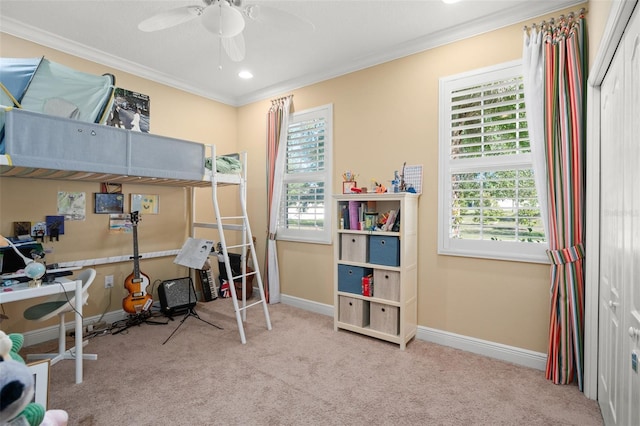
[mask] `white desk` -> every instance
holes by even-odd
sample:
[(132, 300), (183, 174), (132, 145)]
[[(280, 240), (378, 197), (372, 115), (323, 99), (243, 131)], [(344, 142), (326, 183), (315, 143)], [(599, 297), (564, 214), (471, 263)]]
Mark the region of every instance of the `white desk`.
[(76, 377), (76, 383), (82, 383), (83, 379), (83, 343), (82, 320), (82, 281), (78, 280), (73, 281), (63, 277), (58, 277), (54, 283), (50, 284), (44, 284), (38, 287), (28, 287), (28, 283), (22, 283), (7, 287), (0, 287), (0, 304), (55, 294), (63, 292), (72, 291), (75, 287), (75, 300), (81, 303), (76, 303), (75, 320), (75, 357), (76, 367), (75, 371)]

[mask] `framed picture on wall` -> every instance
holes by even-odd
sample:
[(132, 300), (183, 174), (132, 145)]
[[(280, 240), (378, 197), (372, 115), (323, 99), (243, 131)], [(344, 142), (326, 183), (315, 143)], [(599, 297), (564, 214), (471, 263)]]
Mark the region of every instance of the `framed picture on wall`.
[(116, 193), (117, 194), (107, 193), (94, 193), (94, 210), (96, 214), (115, 214), (124, 212), (124, 195)]
[(156, 194), (131, 194), (130, 207), (130, 212), (138, 212), (141, 214), (158, 214), (159, 208), (159, 196)]
[(14, 227), (14, 235), (15, 237), (24, 236), (29, 236), (31, 233), (31, 222), (25, 221), (21, 221), (19, 222), (15, 222), (13, 223)]

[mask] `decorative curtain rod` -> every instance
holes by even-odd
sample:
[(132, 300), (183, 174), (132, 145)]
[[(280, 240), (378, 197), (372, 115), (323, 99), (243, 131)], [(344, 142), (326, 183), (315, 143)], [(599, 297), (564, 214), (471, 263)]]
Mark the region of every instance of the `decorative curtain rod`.
[(274, 104), (285, 100), (293, 97), (293, 94), (292, 94), (290, 95), (289, 95), (282, 97), (271, 100), (271, 103)]
[[(543, 20), (539, 25), (535, 23), (531, 24), (531, 28), (538, 28), (538, 27), (542, 28), (548, 25), (555, 25), (555, 18), (551, 18), (548, 22)], [(565, 17), (564, 13), (557, 19), (561, 22), (566, 19), (572, 19), (576, 16), (575, 12), (571, 12)], [(588, 11), (584, 8), (581, 8), (577, 15), (581, 17)], [(523, 28), (524, 31), (529, 31), (530, 29), (526, 24)]]

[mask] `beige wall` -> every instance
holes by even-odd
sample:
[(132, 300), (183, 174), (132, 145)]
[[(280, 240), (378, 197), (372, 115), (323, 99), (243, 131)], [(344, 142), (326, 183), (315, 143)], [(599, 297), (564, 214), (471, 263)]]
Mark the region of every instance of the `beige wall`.
[[(424, 189), (420, 200), (418, 325), (546, 353), (549, 310), (549, 265), (441, 256), (437, 254), (438, 94), (439, 78), (521, 58), (523, 25), (560, 15), (559, 13), (514, 25), (337, 78), (292, 91), (294, 110), (302, 110), (333, 102), (334, 112), (334, 193), (341, 192), (340, 174), (345, 170), (353, 170), (359, 174), (358, 184), (370, 187), (372, 178), (384, 183), (392, 179), (394, 170), (400, 169), (403, 163), (424, 165)], [(333, 305), (333, 246), (280, 242), (281, 290), (285, 294), (326, 304)], [(257, 129), (251, 125), (263, 119), (269, 105), (267, 101), (240, 108), (238, 118), (238, 142), (263, 157), (263, 128)], [(597, 2), (589, 16), (591, 50), (598, 46), (610, 2)], [(266, 221), (262, 216), (252, 220), (254, 229), (266, 230)], [(256, 188), (256, 199), (264, 200), (263, 188)]]
[[(294, 109), (299, 111), (329, 103), (334, 105), (334, 192), (340, 192), (340, 174), (346, 169), (356, 170), (360, 184), (370, 186), (371, 178), (385, 183), (404, 162), (424, 165), (424, 188), (420, 201), (418, 325), (546, 353), (549, 303), (549, 266), (545, 265), (441, 256), (436, 253), (437, 220), (438, 94), (438, 78), (520, 58), (523, 26), (549, 17), (528, 21), (293, 91)], [(260, 259), (263, 259), (266, 232), (265, 155), (265, 116), (270, 104), (268, 99), (235, 109), (178, 92), (113, 70), (118, 77), (118, 85), (151, 95), (152, 132), (204, 142), (213, 142), (249, 152), (249, 191), (248, 206)], [(282, 293), (328, 305), (333, 304), (333, 246), (282, 242), (278, 246)], [(92, 72), (105, 72), (104, 68), (4, 36), (0, 54), (4, 56), (25, 56), (22, 49), (28, 48), (32, 55), (44, 54), (51, 59)], [(611, 1), (598, 1), (589, 3), (590, 44), (593, 53), (599, 43)], [(6, 207), (3, 182), (1, 227), (2, 231), (19, 215)], [(16, 182), (13, 198), (23, 186), (35, 183)], [(176, 101), (183, 105), (180, 113), (174, 116)], [(113, 297), (114, 309), (119, 307), (120, 295)], [(144, 223), (145, 232), (152, 233), (152, 224)], [(92, 231), (99, 234), (101, 225), (97, 224)], [(224, 117), (209, 121), (204, 117)], [(102, 248), (95, 246), (96, 257)], [(176, 215), (185, 216), (181, 209)]]

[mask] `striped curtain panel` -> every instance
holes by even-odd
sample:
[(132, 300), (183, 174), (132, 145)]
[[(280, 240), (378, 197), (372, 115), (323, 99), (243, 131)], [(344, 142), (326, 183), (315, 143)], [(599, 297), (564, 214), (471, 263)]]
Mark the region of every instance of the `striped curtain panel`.
[(281, 200), (283, 177), (284, 157), (288, 128), (290, 106), (292, 95), (286, 97), (273, 100), (267, 115), (267, 179), (268, 209), (267, 214), (269, 231), (265, 255), (264, 282), (265, 296), (268, 303), (279, 303), (280, 299), (279, 270), (277, 259), (277, 252), (276, 237), (278, 218), (278, 213)]
[[(532, 30), (525, 28), (524, 68), (525, 74), (525, 86), (537, 68), (543, 89), (532, 95), (543, 98), (532, 99), (531, 108), (541, 105), (542, 110), (531, 115), (530, 120), (538, 115), (543, 119), (539, 127), (542, 134), (535, 134), (531, 144), (544, 149), (544, 161), (540, 164), (534, 164), (535, 173), (541, 173), (546, 179), (549, 255), (551, 263), (550, 293), (551, 298), (548, 351), (546, 378), (557, 384), (565, 384), (577, 382), (579, 389), (583, 391), (584, 329), (584, 277), (585, 167), (586, 129), (585, 122), (586, 104), (586, 67), (587, 63), (586, 23), (583, 10), (578, 17), (572, 14), (560, 17), (559, 22), (542, 23), (539, 34), (536, 28)], [(531, 64), (531, 58), (536, 56), (530, 49), (540, 49), (539, 62)], [(541, 36), (542, 43), (535, 43), (537, 34)], [(529, 112), (529, 99), (525, 98)]]

